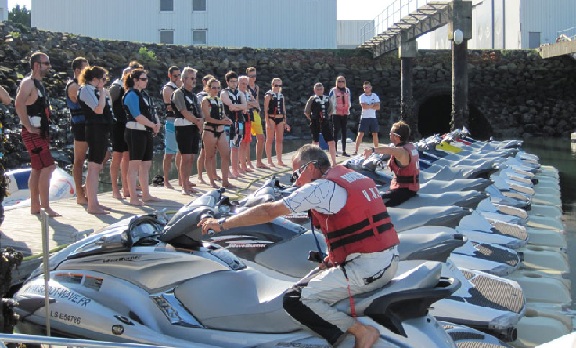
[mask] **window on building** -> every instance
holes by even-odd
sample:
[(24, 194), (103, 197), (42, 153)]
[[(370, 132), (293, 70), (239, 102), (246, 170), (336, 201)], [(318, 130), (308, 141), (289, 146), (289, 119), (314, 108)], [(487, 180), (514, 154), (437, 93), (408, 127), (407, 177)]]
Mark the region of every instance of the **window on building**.
[(207, 30), (193, 30), (192, 44), (195, 45), (206, 45), (207, 43)]
[(160, 11), (174, 11), (174, 0), (160, 0)]
[(174, 42), (174, 30), (160, 30), (160, 43), (167, 44), (173, 44)]
[(206, 11), (206, 0), (193, 0), (193, 11)]
[(529, 32), (529, 43), (528, 41), (529, 47), (527, 48), (532, 49), (537, 48), (540, 46), (541, 42), (541, 32)]

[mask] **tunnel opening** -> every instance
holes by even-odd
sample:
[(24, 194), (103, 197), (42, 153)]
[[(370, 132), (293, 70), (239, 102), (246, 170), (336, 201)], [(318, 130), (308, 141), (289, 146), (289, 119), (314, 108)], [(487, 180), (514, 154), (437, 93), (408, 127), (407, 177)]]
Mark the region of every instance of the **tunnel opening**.
[[(419, 106), (418, 115), (418, 131), (422, 138), (436, 134), (442, 134), (450, 132), (452, 116), (452, 99), (450, 94), (442, 94), (429, 97)], [(469, 105), (469, 118), (465, 123), (472, 137), (479, 140), (487, 140), (492, 136), (493, 132), (491, 125), (481, 111), (474, 105)]]
[(444, 94), (446, 95), (440, 95), (429, 97), (420, 105), (418, 113), (418, 131), (421, 136), (425, 137), (436, 134), (443, 134), (450, 131), (450, 127), (452, 107), (451, 95)]

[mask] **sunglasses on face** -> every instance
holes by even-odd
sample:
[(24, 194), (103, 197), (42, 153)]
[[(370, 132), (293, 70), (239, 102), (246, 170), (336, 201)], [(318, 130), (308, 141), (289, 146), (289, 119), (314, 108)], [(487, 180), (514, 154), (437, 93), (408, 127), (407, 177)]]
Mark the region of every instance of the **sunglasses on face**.
[(141, 81), (146, 81), (149, 79), (146, 77), (142, 78), (141, 76), (139, 79)]
[(301, 166), (295, 171), (293, 173), (290, 179), (290, 183), (295, 183), (301, 175), (303, 171), (307, 168), (308, 165), (314, 163), (314, 164), (318, 162), (316, 161), (310, 161)]
[(219, 90), (222, 88), (220, 87), (213, 87), (215, 86), (211, 87), (211, 89), (215, 90)]
[(274, 85), (274, 87), (282, 87), (281, 83), (280, 85)]

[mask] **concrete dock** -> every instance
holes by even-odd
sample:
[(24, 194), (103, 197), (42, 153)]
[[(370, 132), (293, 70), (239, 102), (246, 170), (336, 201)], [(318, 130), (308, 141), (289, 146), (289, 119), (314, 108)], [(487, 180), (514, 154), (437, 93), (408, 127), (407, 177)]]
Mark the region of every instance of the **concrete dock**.
[[(198, 183), (194, 174), (190, 180), (198, 185), (194, 188), (200, 193), (193, 195), (182, 195), (176, 179), (170, 181), (175, 189), (150, 186), (150, 191), (152, 195), (162, 199), (161, 201), (148, 203), (141, 207), (129, 205), (127, 199), (119, 200), (112, 197), (112, 192), (99, 193), (99, 203), (111, 209), (110, 215), (92, 215), (87, 213), (84, 206), (76, 204), (76, 198), (68, 198), (52, 202), (51, 207), (63, 216), (49, 218), (49, 246), (51, 250), (59, 246), (66, 245), (81, 239), (87, 234), (101, 229), (131, 215), (152, 213), (164, 209), (168, 212), (175, 212), (181, 207), (213, 188), (209, 185)], [(26, 255), (38, 255), (42, 253), (41, 223), (39, 216), (30, 214), (30, 207), (24, 207), (6, 211), (5, 219), (0, 229), (0, 248), (12, 247)], [(289, 178), (292, 173), (291, 162), (294, 152), (290, 152), (283, 155), (283, 161), (286, 166), (279, 166), (269, 169), (258, 169), (253, 172), (247, 173), (237, 179), (230, 179), (230, 183), (236, 187), (227, 190), (227, 195), (233, 199), (240, 199), (256, 189), (266, 180), (275, 175), (284, 185), (289, 185)], [(348, 157), (338, 156), (337, 162), (345, 161)], [(361, 145), (360, 151), (372, 144), (366, 143)], [(352, 149), (353, 144), (348, 144), (348, 150)], [(205, 181), (208, 176), (204, 175)]]

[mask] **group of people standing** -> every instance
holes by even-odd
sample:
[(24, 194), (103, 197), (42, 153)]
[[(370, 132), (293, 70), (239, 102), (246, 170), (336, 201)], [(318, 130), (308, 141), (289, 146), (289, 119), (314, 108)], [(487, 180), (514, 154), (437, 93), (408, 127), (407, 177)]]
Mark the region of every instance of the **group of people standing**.
[[(250, 171), (286, 165), (282, 160), (284, 131), (290, 130), (286, 117), (286, 104), (280, 77), (272, 79), (270, 88), (264, 95), (263, 108), (260, 107), (256, 68), (250, 66), (242, 76), (231, 70), (224, 76), (226, 87), (210, 73), (202, 78), (202, 91), (195, 93), (198, 70), (189, 67), (181, 68), (173, 66), (168, 69), (168, 81), (159, 92), (165, 107), (165, 153), (163, 166), (165, 187), (173, 188), (169, 180), (172, 161), (176, 162), (178, 181), (182, 194), (193, 194), (195, 185), (190, 179), (195, 156), (199, 182), (206, 183), (203, 175), (205, 170), (209, 185), (216, 187), (231, 187), (230, 178), (237, 178)], [(99, 176), (105, 162), (111, 158), (110, 171), (113, 195), (116, 199), (129, 198), (129, 203), (137, 206), (160, 199), (151, 195), (149, 189), (150, 170), (153, 157), (153, 137), (160, 132), (162, 122), (154, 110), (152, 99), (146, 90), (148, 83), (148, 73), (140, 63), (133, 61), (107, 89), (109, 74), (105, 67), (91, 66), (86, 58), (78, 57), (71, 62), (74, 75), (66, 85), (66, 100), (71, 116), (70, 122), (74, 140), (74, 158), (73, 175), (76, 183), (77, 203), (87, 206), (87, 212), (93, 214), (109, 214), (109, 209), (98, 202)], [(55, 167), (49, 148), (49, 126), (50, 111), (48, 99), (41, 81), (51, 67), (49, 57), (40, 51), (30, 57), (31, 74), (22, 80), (16, 99), (16, 110), (21, 119), (23, 141), (31, 156), (32, 172), (31, 179), (32, 213), (37, 214), (41, 207), (45, 207), (49, 215), (57, 217), (58, 213), (49, 208), (48, 193), (50, 176)], [(340, 75), (336, 79), (336, 84), (326, 96), (323, 85), (317, 82), (304, 110), (304, 115), (309, 119), (313, 142), (318, 145), (321, 132), (327, 143), (332, 164), (336, 164), (336, 138), (340, 132), (342, 155), (346, 156), (346, 130), (352, 99), (345, 77)], [(375, 151), (385, 153), (385, 147), (378, 147), (378, 124), (375, 112), (380, 109), (380, 102), (369, 81), (363, 83), (364, 93), (359, 97), (362, 113), (355, 145), (355, 155), (365, 133), (372, 134)], [(256, 142), (256, 165), (251, 164), (250, 144), (254, 135)], [(85, 187), (82, 183), (83, 166), (87, 159), (88, 165)], [(221, 178), (216, 171), (216, 153), (221, 158)], [(398, 198), (406, 199), (413, 194), (414, 178), (410, 189)], [(402, 150), (396, 150), (397, 158), (404, 159)], [(274, 142), (276, 155), (276, 164), (272, 155)], [(266, 151), (267, 163), (262, 162)], [(108, 151), (111, 143), (112, 153)]]

